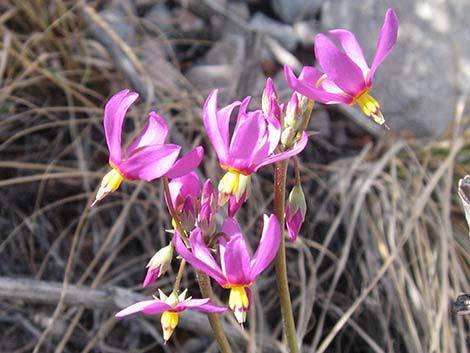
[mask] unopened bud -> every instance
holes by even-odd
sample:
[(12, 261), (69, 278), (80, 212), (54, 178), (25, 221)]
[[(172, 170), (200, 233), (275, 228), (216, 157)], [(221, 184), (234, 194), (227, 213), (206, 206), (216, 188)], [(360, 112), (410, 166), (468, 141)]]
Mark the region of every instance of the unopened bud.
[(144, 280), (143, 286), (146, 287), (152, 283), (156, 280), (167, 271), (171, 264), (173, 256), (174, 247), (172, 242), (167, 246), (162, 248), (154, 254), (147, 265), (147, 272), (146, 276)]
[(290, 193), (286, 207), (286, 212), (285, 216), (289, 239), (292, 241), (295, 241), (298, 234), (303, 223), (304, 222), (307, 208), (305, 197), (300, 183), (296, 183)]

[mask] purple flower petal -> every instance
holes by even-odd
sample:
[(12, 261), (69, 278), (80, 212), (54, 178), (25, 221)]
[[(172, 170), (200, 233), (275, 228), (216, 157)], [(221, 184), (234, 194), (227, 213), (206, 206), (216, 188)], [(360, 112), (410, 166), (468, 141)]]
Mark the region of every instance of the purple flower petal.
[(191, 246), (193, 252), (189, 251), (184, 243), (181, 239), (179, 233), (175, 232), (173, 239), (175, 248), (179, 255), (194, 267), (199, 270), (207, 274), (215, 280), (222, 286), (227, 283), (227, 281), (220, 267), (214, 259), (204, 243), (200, 228), (196, 228), (191, 232), (190, 239)]
[(275, 215), (272, 215), (268, 218), (265, 214), (264, 219), (264, 224), (260, 242), (251, 262), (251, 266), (250, 277), (252, 281), (270, 264), (276, 255), (280, 245), (281, 235), (281, 231), (279, 223)]
[(245, 240), (238, 225), (235, 220), (231, 218), (227, 218), (222, 227), (222, 232), (226, 233), (231, 238), (228, 242), (222, 237), (219, 242), (220, 246), (219, 246), (222, 270), (225, 274), (230, 284), (251, 284), (251, 278), (249, 277), (250, 267), (250, 254)]
[(395, 44), (397, 39), (398, 29), (398, 19), (395, 13), (392, 9), (388, 9), (385, 15), (384, 23), (380, 32), (377, 43), (375, 55), (372, 63), (370, 72), (368, 76), (368, 85), (372, 85), (374, 75), (377, 68), (389, 54)]
[(293, 242), (295, 241), (302, 225), (304, 221), (304, 217), (302, 216), (302, 212), (300, 208), (297, 211), (294, 215), (290, 215), (290, 210), (288, 207), (286, 210), (286, 225), (288, 233), (289, 240)]
[(174, 178), (182, 176), (191, 172), (197, 168), (202, 160), (204, 154), (204, 150), (202, 146), (198, 146), (181, 158), (175, 162), (168, 172), (164, 175), (169, 178)]
[[(171, 180), (169, 184), (169, 189), (173, 205), (176, 210), (177, 210), (183, 206), (182, 204), (187, 198), (194, 197), (194, 198), (198, 197), (201, 191), (201, 187), (200, 183), (199, 178), (195, 172), (191, 172), (183, 176)], [(165, 199), (168, 206), (168, 202), (165, 195)]]
[(138, 148), (150, 145), (164, 144), (168, 133), (168, 127), (164, 119), (158, 115), (154, 112), (150, 112), (148, 121), (142, 131), (139, 135), (128, 147), (126, 151), (126, 155), (129, 156)]
[(308, 141), (308, 135), (304, 132), (302, 135), (301, 139), (297, 142), (295, 146), (289, 150), (271, 156), (267, 158), (262, 162), (256, 166), (255, 171), (262, 167), (263, 166), (279, 161), (284, 160), (298, 154), (303, 151), (303, 150), (306, 146)]
[(285, 79), (290, 88), (311, 99), (325, 104), (340, 103), (350, 104), (354, 98), (345, 94), (332, 93), (316, 86), (316, 84), (323, 74), (322, 72), (312, 67), (307, 66), (303, 68), (301, 75), (297, 78), (289, 66), (285, 64), (284, 69)]
[(147, 272), (144, 280), (143, 285), (144, 288), (148, 286), (152, 283), (158, 279), (161, 266), (161, 265), (154, 269), (153, 269), (149, 267), (147, 270)]
[(125, 115), (130, 106), (135, 102), (139, 95), (135, 92), (131, 92), (127, 89), (119, 92), (111, 97), (105, 106), (104, 115), (104, 126), (106, 139), (110, 155), (109, 159), (112, 163), (116, 164), (120, 162), (122, 158), (122, 153), (121, 138), (122, 126)]
[(260, 140), (263, 136), (265, 132), (264, 123), (261, 111), (256, 111), (258, 112), (249, 113), (239, 116), (235, 127), (230, 146), (229, 155), (231, 166), (239, 166), (243, 170), (248, 168), (252, 163), (254, 155), (257, 151), (257, 146)]
[(366, 87), (365, 79), (359, 66), (344, 53), (337, 48), (331, 41), (330, 39), (323, 34), (316, 34), (314, 42), (316, 59), (324, 72), (331, 80), (335, 82), (337, 86), (350, 95), (355, 96), (362, 92)]
[(183, 302), (184, 306), (191, 309), (207, 313), (219, 313), (223, 312), (227, 310), (227, 309), (228, 308), (215, 305), (209, 302), (210, 300), (209, 298), (206, 298), (202, 299), (191, 299)]
[(172, 167), (178, 156), (181, 148), (180, 146), (169, 144), (163, 145), (153, 145), (144, 147), (134, 151), (134, 153), (126, 160), (118, 164), (117, 165), (120, 171), (130, 180), (137, 179), (142, 179), (147, 181), (151, 181), (164, 175)]
[(228, 153), (229, 137), (229, 125), (231, 113), (235, 107), (241, 104), (240, 102), (235, 102), (230, 105), (225, 107), (218, 112), (218, 90), (213, 90), (206, 99), (203, 109), (203, 122), (208, 136), (213, 145), (220, 160), (225, 161)]
[(336, 39), (337, 39), (343, 48), (346, 54), (355, 64), (359, 66), (361, 70), (364, 78), (368, 74), (369, 68), (363, 53), (362, 49), (355, 36), (352, 32), (342, 29), (336, 29), (328, 32)]
[(154, 314), (163, 312), (171, 309), (171, 306), (159, 300), (145, 300), (147, 301), (142, 301), (134, 304), (122, 310), (115, 315), (115, 317), (123, 317), (140, 312), (147, 314)]

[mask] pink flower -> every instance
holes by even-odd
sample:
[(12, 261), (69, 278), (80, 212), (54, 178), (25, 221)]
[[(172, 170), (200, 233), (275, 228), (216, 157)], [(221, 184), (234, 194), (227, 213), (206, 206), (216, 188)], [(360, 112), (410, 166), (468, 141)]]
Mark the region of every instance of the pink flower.
[(205, 243), (199, 228), (195, 228), (191, 233), (189, 239), (192, 251), (189, 251), (177, 232), (174, 236), (174, 242), (175, 248), (180, 255), (184, 259), (197, 269), (206, 273), (219, 283), (222, 287), (231, 289), (229, 300), (229, 306), (233, 311), (238, 321), (242, 324), (246, 319), (246, 312), (249, 308), (251, 294), (249, 288), (256, 278), (273, 260), (279, 248), (281, 233), (279, 224), (275, 216), (271, 215), (270, 217), (264, 216), (264, 225), (259, 245), (253, 257), (251, 257), (248, 247), (238, 225), (234, 219), (227, 217), (222, 228), (222, 235), (219, 240), (219, 246), (220, 266)]
[(150, 112), (148, 121), (140, 134), (124, 151), (121, 140), (123, 122), (126, 112), (138, 97), (138, 93), (124, 90), (114, 95), (105, 106), (104, 119), (104, 127), (109, 153), (109, 163), (112, 168), (103, 179), (95, 200), (92, 206), (111, 192), (117, 190), (123, 179), (132, 180), (140, 179), (150, 181), (165, 176), (172, 178), (186, 174), (196, 168), (202, 159), (203, 153), (202, 147), (197, 147), (181, 159), (177, 160), (181, 147), (173, 144), (164, 144), (168, 133), (168, 128), (166, 122), (154, 112)]
[(284, 68), (286, 81), (291, 88), (309, 98), (325, 104), (340, 103), (352, 105), (357, 102), (364, 114), (372, 118), (380, 125), (384, 124), (384, 119), (379, 104), (369, 93), (372, 87), (375, 72), (378, 67), (390, 53), (397, 39), (398, 25), (398, 18), (392, 9), (387, 9), (384, 22), (378, 38), (375, 55), (370, 69), (365, 59), (361, 48), (355, 36), (352, 32), (342, 29), (335, 29), (328, 33), (338, 41), (342, 48), (342, 51), (324, 34), (317, 34), (314, 41), (315, 56), (323, 72), (309, 66), (304, 67), (298, 79), (287, 64)]
[[(208, 136), (214, 147), (218, 156), (220, 165), (227, 172), (218, 185), (222, 196), (219, 203), (224, 204), (231, 195), (236, 195), (238, 201), (245, 191), (249, 190), (249, 176), (263, 166), (291, 157), (299, 153), (305, 148), (308, 138), (304, 132), (299, 140), (291, 149), (278, 153), (274, 153), (279, 144), (282, 128), (279, 120), (271, 116), (267, 116), (260, 109), (249, 113), (247, 110), (251, 97), (247, 97), (241, 102), (237, 101), (219, 110), (217, 99), (218, 91), (214, 90), (209, 95), (204, 105), (203, 112), (203, 120)], [(234, 127), (233, 133), (230, 137), (230, 118), (233, 111), (238, 106), (237, 120)]]
[(178, 313), (186, 309), (190, 309), (207, 313), (220, 313), (228, 310), (224, 307), (217, 306), (211, 303), (209, 298), (201, 299), (192, 299), (191, 297), (185, 298), (187, 290), (178, 296), (176, 293), (172, 292), (170, 296), (166, 296), (163, 292), (159, 290), (160, 295), (160, 299), (149, 300), (138, 302), (118, 312), (115, 316), (119, 318), (141, 312), (145, 314), (155, 314), (162, 313), (161, 320), (163, 331), (164, 340), (168, 341), (177, 325), (179, 320)]

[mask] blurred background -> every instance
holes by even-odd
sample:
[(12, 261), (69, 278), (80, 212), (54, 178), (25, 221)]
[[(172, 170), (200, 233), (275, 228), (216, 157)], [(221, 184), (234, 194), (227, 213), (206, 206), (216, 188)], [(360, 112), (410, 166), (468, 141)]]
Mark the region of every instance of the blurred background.
[[(183, 0), (179, 1), (127, 0), (120, 1), (8, 0), (0, 1), (0, 260), (0, 352), (218, 352), (205, 316), (185, 312), (171, 341), (163, 345), (158, 316), (138, 316), (117, 320), (113, 314), (135, 301), (149, 299), (156, 289), (171, 290), (175, 268), (148, 289), (141, 286), (149, 258), (168, 241), (170, 224), (159, 183), (124, 182), (120, 189), (92, 208), (88, 207), (104, 174), (108, 171), (108, 157), (102, 123), (103, 108), (109, 96), (126, 87), (140, 92), (140, 100), (127, 115), (123, 140), (129, 142), (146, 121), (149, 110), (156, 110), (171, 125), (171, 140), (187, 150), (202, 143), (207, 153), (199, 172), (217, 182), (222, 173), (202, 127), (201, 108), (208, 91), (220, 88), (221, 105), (253, 95), (252, 109), (258, 108), (266, 77), (273, 77), (282, 102), (292, 94), (284, 81), (282, 67), (287, 63), (298, 73), (303, 65), (314, 65), (313, 40), (315, 34), (339, 27), (354, 31), (370, 64), (386, 9), (392, 6), (400, 22), (398, 43), (376, 74), (373, 95), (380, 101), (390, 132), (372, 123), (355, 107), (316, 105), (309, 128), (317, 132), (299, 160), (308, 206), (307, 218), (297, 242), (288, 244), (289, 275), (297, 329), (303, 352), (375, 352), (446, 353), (470, 351), (468, 317), (451, 314), (452, 302), (460, 292), (469, 292), (470, 241), (467, 224), (456, 192), (457, 182), (470, 170), (470, 147), (468, 98), (470, 89), (470, 30), (467, 24), (470, 4), (467, 0), (361, 1), (333, 0)], [(254, 303), (243, 331), (228, 312), (223, 317), (234, 352), (285, 352), (272, 268), (253, 285)], [(253, 179), (253, 194), (239, 216), (245, 232), (256, 246), (263, 213), (272, 211), (272, 169), (265, 167)], [(189, 270), (182, 281), (194, 297), (199, 297), (193, 273)], [(226, 291), (214, 288), (222, 300), (226, 300)]]

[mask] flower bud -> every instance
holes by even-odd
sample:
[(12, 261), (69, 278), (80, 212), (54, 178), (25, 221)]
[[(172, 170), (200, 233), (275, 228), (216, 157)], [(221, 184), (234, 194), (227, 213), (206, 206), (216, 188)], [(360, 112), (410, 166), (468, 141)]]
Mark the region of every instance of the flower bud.
[(271, 78), (267, 78), (266, 85), (262, 95), (262, 110), (265, 115), (269, 117), (273, 117), (279, 121), (281, 120), (281, 109), (279, 104), (278, 97), (274, 84)]
[(286, 207), (285, 215), (286, 225), (288, 232), (289, 239), (292, 241), (295, 241), (298, 234), (303, 223), (305, 219), (306, 211), (307, 208), (304, 194), (300, 183), (297, 183), (290, 192), (288, 200)]
[(172, 242), (167, 246), (162, 248), (157, 252), (152, 257), (147, 265), (147, 272), (146, 276), (144, 280), (143, 287), (147, 287), (156, 280), (167, 271), (171, 263), (173, 256), (174, 247)]
[(213, 234), (215, 230), (215, 220), (214, 216), (218, 211), (219, 208), (218, 203), (218, 193), (214, 189), (212, 183), (209, 178), (204, 184), (200, 201), (200, 206), (198, 215), (197, 220), (197, 225), (202, 231), (204, 236), (209, 236)]

